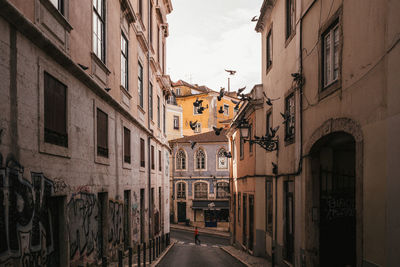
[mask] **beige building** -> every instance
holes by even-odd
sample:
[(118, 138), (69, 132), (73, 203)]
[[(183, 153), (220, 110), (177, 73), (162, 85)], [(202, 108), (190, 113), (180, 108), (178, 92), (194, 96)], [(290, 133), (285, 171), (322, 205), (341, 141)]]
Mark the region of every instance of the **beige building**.
[(165, 74), (165, 56), (168, 27), (166, 17), (172, 10), (171, 0), (72, 1), (38, 0), (21, 1), (13, 0), (0, 0), (0, 7), (0, 98), (2, 102), (0, 109), (0, 233), (2, 241), (0, 247), (0, 266), (75, 266), (100, 265), (106, 260), (109, 264), (117, 259), (118, 250), (125, 250), (151, 238), (169, 233), (169, 149), (166, 133), (166, 100), (170, 93), (170, 79)]
[[(254, 130), (257, 136), (265, 136), (267, 127), (281, 126), (276, 134), (279, 139), (277, 149), (270, 152), (259, 153), (256, 159), (265, 162), (255, 166), (254, 183), (264, 181), (264, 190), (260, 190), (261, 197), (255, 199), (257, 210), (253, 227), (249, 227), (249, 212), (245, 216), (247, 224), (245, 233), (254, 232), (252, 252), (268, 257), (276, 263), (289, 266), (396, 266), (400, 261), (398, 250), (400, 237), (399, 197), (400, 181), (400, 168), (395, 159), (400, 148), (400, 143), (396, 138), (400, 133), (400, 93), (399, 89), (400, 53), (399, 43), (400, 23), (399, 17), (400, 3), (396, 1), (355, 0), (351, 1), (317, 0), (264, 0), (256, 28), (262, 38), (262, 86), (265, 94), (262, 115), (255, 119), (258, 125)], [(231, 224), (243, 219), (243, 202), (241, 209), (242, 217), (237, 216), (239, 204), (233, 202), (244, 189), (238, 181), (244, 179), (233, 167), (231, 172), (233, 191), (232, 201)], [(231, 132), (233, 137), (236, 132), (235, 127), (241, 120), (240, 114), (249, 119), (254, 119), (244, 110), (235, 118)], [(236, 236), (236, 243), (250, 249), (241, 236)], [(271, 105), (267, 104), (267, 97), (271, 99)]]

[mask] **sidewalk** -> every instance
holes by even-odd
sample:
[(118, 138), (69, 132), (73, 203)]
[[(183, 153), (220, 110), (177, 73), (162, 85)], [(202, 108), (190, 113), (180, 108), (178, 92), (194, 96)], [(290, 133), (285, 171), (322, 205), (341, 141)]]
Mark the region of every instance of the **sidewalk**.
[[(230, 233), (229, 232), (203, 228), (198, 228), (199, 233), (209, 234), (212, 235), (216, 235), (226, 237), (230, 237)], [(188, 231), (194, 232), (194, 229), (196, 229), (192, 226), (187, 226), (176, 224), (170, 224), (170, 228), (173, 229), (183, 230)]]
[(253, 256), (244, 251), (239, 250), (235, 248), (232, 246), (224, 246), (220, 248), (232, 256), (237, 259), (245, 265), (250, 267), (269, 267), (272, 265), (271, 264), (267, 259)]

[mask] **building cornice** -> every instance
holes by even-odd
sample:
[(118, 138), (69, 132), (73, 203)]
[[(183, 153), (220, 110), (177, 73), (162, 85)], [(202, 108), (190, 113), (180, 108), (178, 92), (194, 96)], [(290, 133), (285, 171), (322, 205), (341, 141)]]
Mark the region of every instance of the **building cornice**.
[(276, 1), (277, 0), (264, 0), (263, 4), (260, 10), (260, 14), (256, 25), (255, 30), (257, 32), (261, 32), (263, 31), (265, 26), (266, 14), (268, 9), (273, 7)]

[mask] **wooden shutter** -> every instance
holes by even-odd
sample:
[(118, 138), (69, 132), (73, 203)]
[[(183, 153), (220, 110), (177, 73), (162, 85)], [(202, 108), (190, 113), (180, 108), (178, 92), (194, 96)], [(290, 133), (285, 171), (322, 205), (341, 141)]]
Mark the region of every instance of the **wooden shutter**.
[(104, 112), (101, 110), (97, 108), (97, 155), (100, 156), (109, 158), (108, 157), (108, 115)]
[(144, 139), (141, 138), (140, 141), (140, 157), (141, 167), (145, 167), (145, 148)]
[(44, 126), (45, 142), (61, 146), (68, 147), (68, 140), (66, 120), (67, 119), (66, 102), (66, 93), (67, 87), (49, 74), (45, 72), (44, 75)]
[(154, 158), (155, 160), (154, 153), (154, 147), (152, 144), (151, 149), (151, 169), (155, 170), (153, 169), (155, 169), (155, 165)]
[(130, 145), (131, 147), (130, 140), (130, 130), (125, 127), (124, 128), (124, 162), (129, 163), (131, 163), (131, 152)]

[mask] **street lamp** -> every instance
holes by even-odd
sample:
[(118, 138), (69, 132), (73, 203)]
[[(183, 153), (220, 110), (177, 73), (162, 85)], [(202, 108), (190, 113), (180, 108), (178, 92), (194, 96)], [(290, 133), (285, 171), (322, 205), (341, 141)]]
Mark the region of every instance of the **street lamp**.
[(239, 123), (240, 124), (236, 127), (239, 128), (241, 137), (242, 138), (246, 139), (249, 138), (250, 126), (247, 120), (246, 119), (242, 119)]

